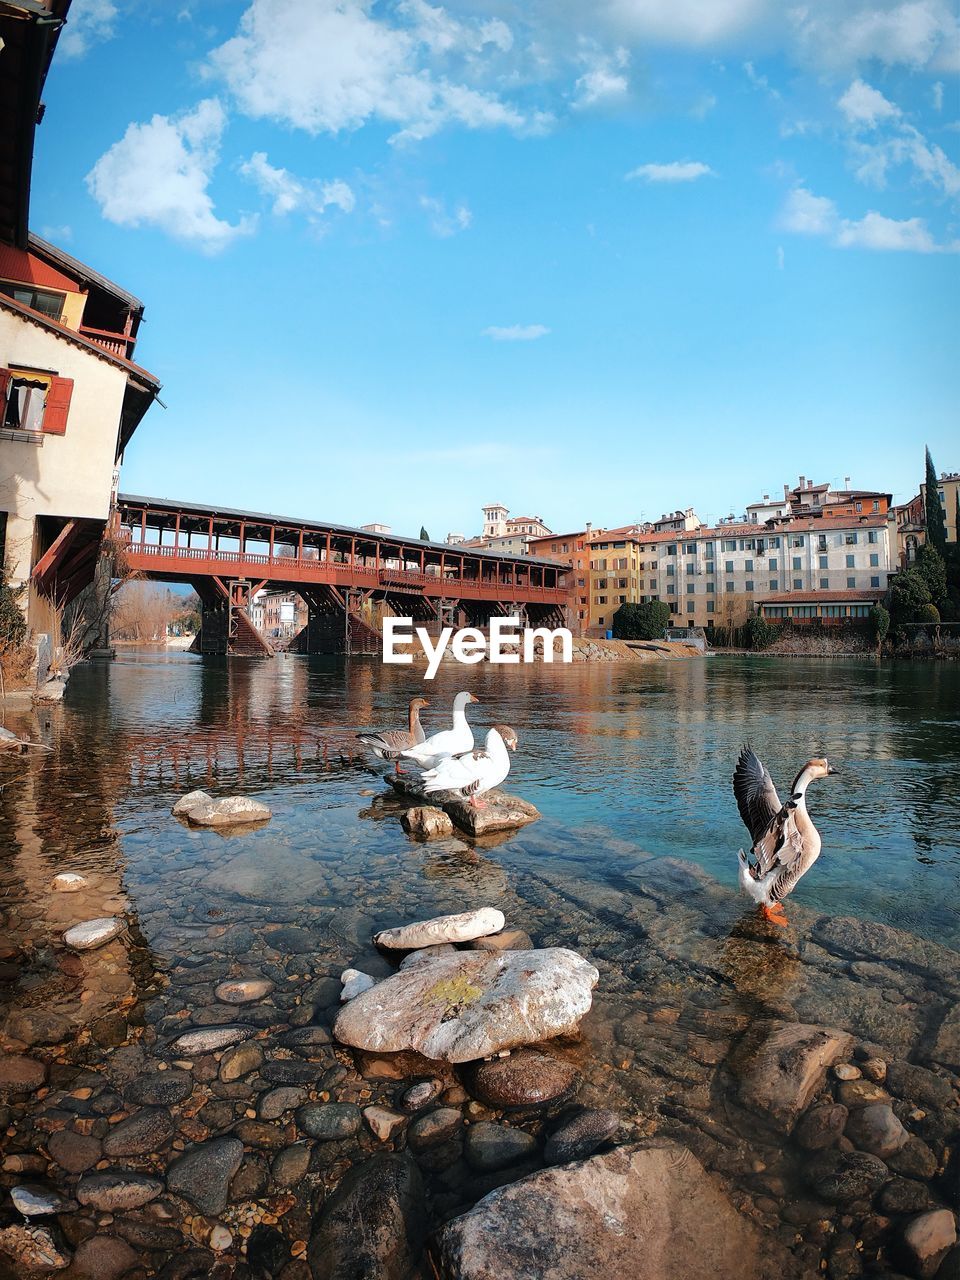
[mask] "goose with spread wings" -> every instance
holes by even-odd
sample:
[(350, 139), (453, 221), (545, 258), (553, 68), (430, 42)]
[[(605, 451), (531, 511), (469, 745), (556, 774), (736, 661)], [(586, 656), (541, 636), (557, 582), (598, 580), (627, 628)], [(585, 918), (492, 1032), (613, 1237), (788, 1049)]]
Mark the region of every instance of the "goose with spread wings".
[(482, 808), (486, 805), (478, 798), (503, 782), (510, 771), (509, 751), (516, 751), (518, 740), (515, 730), (505, 725), (496, 725), (487, 732), (484, 748), (456, 756), (447, 757), (422, 775), (426, 794), (450, 791), (469, 801), (471, 807)]
[(749, 856), (740, 849), (740, 887), (760, 908), (765, 919), (784, 928), (787, 922), (782, 902), (816, 861), (821, 851), (821, 838), (806, 809), (806, 791), (810, 782), (836, 773), (825, 758), (810, 758), (794, 779), (788, 801), (782, 805), (768, 770), (750, 746), (744, 746), (740, 753), (733, 778), (733, 787), (740, 814), (751, 836), (752, 844)]

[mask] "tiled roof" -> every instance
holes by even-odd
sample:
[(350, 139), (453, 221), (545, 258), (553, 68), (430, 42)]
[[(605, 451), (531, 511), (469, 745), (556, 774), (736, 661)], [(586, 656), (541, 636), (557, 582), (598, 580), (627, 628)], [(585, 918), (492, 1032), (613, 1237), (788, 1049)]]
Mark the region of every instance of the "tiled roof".
[(788, 604), (874, 602), (880, 600), (886, 593), (882, 590), (873, 588), (858, 590), (849, 589), (841, 590), (821, 590), (797, 591), (766, 596), (759, 601), (760, 605), (773, 604)]

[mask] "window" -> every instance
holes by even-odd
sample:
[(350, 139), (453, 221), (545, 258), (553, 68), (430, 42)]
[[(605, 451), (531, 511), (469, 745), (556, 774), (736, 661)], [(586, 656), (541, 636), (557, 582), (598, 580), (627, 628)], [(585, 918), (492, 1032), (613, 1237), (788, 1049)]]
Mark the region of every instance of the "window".
[(671, 583), (667, 585), (666, 592), (668, 596), (675, 595), (675, 585)]
[(775, 549), (779, 549), (781, 545), (781, 540), (779, 536), (769, 539), (769, 546)]
[(868, 542), (875, 545), (878, 541), (878, 534), (876, 530), (869, 530), (868, 533)]
[(677, 552), (677, 548), (676, 544), (670, 544), (667, 548), (667, 556), (676, 556)]
[(776, 557), (770, 557), (768, 561), (768, 569), (775, 572), (778, 566), (778, 562)]
[(686, 594), (690, 595), (691, 594), (695, 593), (695, 584), (691, 582), (686, 584)]
[(47, 316), (55, 321), (60, 321), (65, 301), (65, 294), (35, 288), (31, 286), (9, 281), (0, 281), (0, 293)]
[(871, 553), (869, 557), (869, 563), (871, 567), (879, 567), (879, 557), (878, 553)]
[(618, 596), (618, 602), (622, 604), (626, 602), (626, 596), (622, 594)]
[(862, 512), (863, 508), (862, 501), (855, 501), (855, 509), (858, 513)]
[(595, 599), (595, 603), (599, 605), (605, 605), (607, 601), (605, 596), (597, 596)]
[(802, 590), (802, 579), (796, 578), (793, 581), (793, 586), (795, 590)]
[(715, 611), (715, 601), (708, 601), (707, 603), (706, 610), (708, 614), (713, 614)]
[(753, 572), (753, 559), (746, 559), (744, 568), (746, 572)]
[(707, 559), (712, 559), (714, 555), (714, 545), (713, 541), (704, 542), (704, 554)]
[(858, 536), (856, 532), (851, 532), (844, 535), (844, 540), (846, 545), (853, 545), (857, 544)]
[(715, 584), (712, 582), (706, 582), (706, 590), (707, 594), (713, 594), (715, 591)]
[(73, 380), (30, 369), (0, 369), (0, 425), (9, 430), (59, 435), (65, 434), (68, 415), (73, 388)]
[(734, 571), (734, 562), (729, 560), (725, 562), (725, 572), (728, 574), (732, 574)]
[(625, 589), (627, 586), (627, 579), (621, 578), (623, 579), (618, 579), (618, 589)]
[(596, 589), (601, 590), (606, 590), (607, 586), (607, 578), (601, 578), (597, 580), (595, 585)]
[(845, 556), (845, 562), (846, 568), (851, 569), (855, 567), (855, 556), (849, 554)]
[(686, 554), (691, 555), (695, 555), (697, 549), (695, 543), (688, 543), (685, 547)]
[(872, 503), (872, 510), (875, 512), (879, 512), (880, 508), (879, 500), (874, 499)]
[(745, 584), (745, 589), (748, 593), (754, 591), (754, 580), (747, 580)]
[(735, 589), (735, 584), (731, 581), (727, 581), (725, 584), (725, 589), (728, 593), (732, 593)]
[(846, 580), (847, 589), (856, 588), (856, 580), (855, 576), (848, 576)]
[(829, 589), (829, 578), (821, 577), (819, 580), (819, 586), (821, 590)]
[(876, 588), (880, 587), (880, 576), (871, 576), (870, 583), (871, 587)]
[(721, 547), (722, 551), (727, 552), (736, 551), (736, 539), (726, 539), (722, 541)]
[(695, 565), (692, 561), (688, 561), (686, 565), (686, 571), (687, 575), (693, 575), (695, 571)]
[(794, 571), (799, 571), (802, 567), (802, 557), (792, 557), (792, 567)]
[(706, 562), (706, 574), (715, 574), (715, 566), (714, 561), (711, 560)]
[(666, 565), (666, 574), (669, 576), (675, 576), (675, 565), (671, 563)]
[(790, 541), (790, 545), (795, 548), (802, 548), (804, 545), (804, 538), (801, 536), (793, 536)]
[(655, 579), (650, 579), (649, 584), (650, 590), (655, 590), (657, 584)]
[(777, 591), (779, 588), (778, 583), (778, 579), (769, 579), (769, 591)]
[(818, 551), (827, 551), (827, 540), (826, 535), (822, 534), (818, 536)]
[(695, 611), (695, 601), (688, 601), (687, 604), (686, 610), (688, 614), (693, 614)]
[(828, 567), (828, 555), (822, 555), (818, 557), (818, 567), (822, 570), (826, 570)]

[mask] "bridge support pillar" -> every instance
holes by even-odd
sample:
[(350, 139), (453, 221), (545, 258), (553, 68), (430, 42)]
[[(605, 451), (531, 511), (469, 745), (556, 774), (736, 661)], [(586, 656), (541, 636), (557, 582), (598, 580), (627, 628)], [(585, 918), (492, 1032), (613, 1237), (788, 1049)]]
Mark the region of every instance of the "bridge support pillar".
[(253, 583), (245, 579), (237, 579), (226, 582), (219, 578), (195, 580), (193, 584), (201, 601), (201, 628), (191, 647), (192, 652), (222, 656), (273, 657), (273, 651), (251, 622), (248, 613), (251, 600), (264, 583)]
[(299, 591), (308, 606), (308, 621), (289, 646), (290, 651), (311, 654), (380, 654), (382, 641), (381, 634), (363, 618), (362, 608), (373, 592), (356, 589), (340, 589), (330, 586), (322, 586)]

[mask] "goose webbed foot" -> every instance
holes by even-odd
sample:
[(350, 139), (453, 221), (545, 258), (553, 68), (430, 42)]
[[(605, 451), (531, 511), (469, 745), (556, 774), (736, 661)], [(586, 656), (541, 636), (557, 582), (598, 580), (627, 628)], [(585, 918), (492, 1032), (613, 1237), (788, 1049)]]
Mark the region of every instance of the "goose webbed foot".
[(770, 906), (765, 905), (761, 905), (761, 913), (765, 921), (784, 928), (788, 927), (788, 921), (781, 903), (775, 903)]

